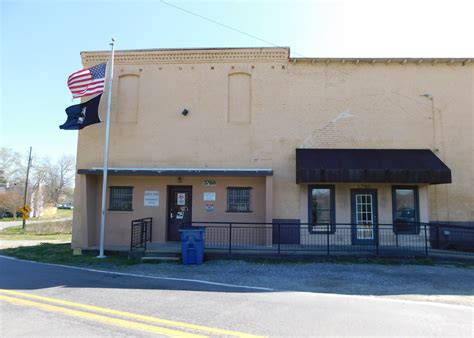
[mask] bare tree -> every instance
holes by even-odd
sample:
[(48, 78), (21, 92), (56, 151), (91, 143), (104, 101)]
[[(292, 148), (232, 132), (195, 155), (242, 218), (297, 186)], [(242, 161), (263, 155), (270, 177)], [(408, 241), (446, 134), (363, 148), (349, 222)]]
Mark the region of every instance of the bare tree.
[(63, 195), (72, 195), (71, 188), (73, 187), (75, 170), (75, 160), (73, 156), (64, 155), (59, 158), (57, 162), (53, 163), (49, 157), (46, 157), (37, 162), (34, 167), (34, 183), (35, 188), (39, 188), (42, 184), (45, 195), (45, 201), (51, 203), (58, 204)]
[(71, 186), (74, 178), (75, 166), (75, 161), (73, 156), (62, 156), (54, 167), (55, 171), (54, 173), (50, 173), (50, 177), (51, 183), (55, 183), (52, 190), (52, 202), (58, 203), (61, 196), (65, 191), (67, 187)]
[[(46, 187), (48, 184), (49, 169), (51, 165), (51, 161), (47, 158), (45, 159), (38, 159), (33, 162), (31, 178), (30, 177), (31, 186), (30, 193), (35, 193), (40, 190), (40, 187)], [(47, 201), (49, 200), (49, 196), (48, 189), (43, 189), (43, 191), (46, 196), (44, 196), (44, 200)]]
[[(42, 200), (47, 203), (57, 204), (61, 201), (67, 200), (71, 201), (73, 197), (75, 170), (75, 157), (68, 155), (63, 155), (55, 162), (48, 156), (41, 158), (33, 158), (31, 168), (27, 201), (31, 199), (31, 195), (41, 190)], [(27, 160), (17, 152), (8, 148), (0, 147), (0, 185), (7, 186), (7, 194), (3, 194), (0, 203), (0, 208), (13, 212), (19, 209), (17, 205), (18, 196), (22, 196), (25, 182), (26, 166)]]
[(23, 196), (16, 191), (12, 190), (14, 191), (9, 191), (0, 194), (0, 212), (3, 211), (7, 211), (12, 212), (15, 216), (17, 211), (23, 206)]
[(14, 214), (23, 206), (23, 198), (26, 169), (26, 164), (27, 162), (24, 156), (10, 148), (0, 147), (0, 184), (3, 188), (0, 194), (0, 212), (4, 211), (8, 211)]
[(26, 160), (24, 161), (24, 157), (19, 153), (9, 148), (4, 147), (0, 147), (0, 180), (2, 180), (5, 185), (14, 186), (23, 186), (25, 180), (26, 166)]

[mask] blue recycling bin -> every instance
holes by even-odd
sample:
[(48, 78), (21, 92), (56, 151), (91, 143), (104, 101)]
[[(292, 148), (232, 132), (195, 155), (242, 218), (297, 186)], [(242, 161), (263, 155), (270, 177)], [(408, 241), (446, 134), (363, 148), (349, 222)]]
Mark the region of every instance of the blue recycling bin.
[(182, 246), (182, 261), (184, 265), (193, 264), (202, 264), (204, 260), (204, 237), (205, 227), (190, 227), (190, 228), (179, 229)]

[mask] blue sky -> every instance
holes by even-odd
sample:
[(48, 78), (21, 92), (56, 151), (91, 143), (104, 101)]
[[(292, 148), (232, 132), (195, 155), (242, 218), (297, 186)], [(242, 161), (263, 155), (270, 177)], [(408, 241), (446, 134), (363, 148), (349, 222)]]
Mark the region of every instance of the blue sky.
[[(66, 85), (68, 75), (82, 68), (79, 53), (85, 50), (108, 50), (111, 36), (117, 37), (116, 49), (271, 46), (270, 45), (189, 14), (158, 1), (16, 1), (0, 0), (0, 93), (0, 144), (25, 154), (31, 144), (36, 155), (57, 157), (63, 154), (76, 154), (77, 131), (62, 131), (57, 127), (65, 121), (65, 107), (79, 102), (72, 100)], [(181, 7), (263, 39), (275, 45), (291, 47), (292, 56), (327, 57), (474, 57), (474, 46), (472, 39), (474, 26), (472, 1), (462, 0), (432, 1), (368, 1), (182, 1), (165, 0), (171, 4)]]

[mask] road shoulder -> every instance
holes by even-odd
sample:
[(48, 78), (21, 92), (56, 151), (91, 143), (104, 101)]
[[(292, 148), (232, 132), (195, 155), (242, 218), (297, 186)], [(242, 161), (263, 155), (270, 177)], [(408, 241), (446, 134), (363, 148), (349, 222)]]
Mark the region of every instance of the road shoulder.
[(264, 292), (292, 292), (363, 297), (469, 306), (474, 305), (474, 291), (471, 283), (474, 278), (474, 269), (451, 266), (434, 266), (404, 265), (390, 266), (370, 264), (307, 263), (303, 264), (288, 263), (276, 264), (268, 264), (240, 261), (211, 261), (199, 266), (185, 266), (178, 263), (119, 265), (110, 262), (106, 259), (96, 264), (79, 264), (75, 266), (46, 263), (47, 264), (92, 272), (142, 278), (183, 281), (218, 286), (253, 290)]

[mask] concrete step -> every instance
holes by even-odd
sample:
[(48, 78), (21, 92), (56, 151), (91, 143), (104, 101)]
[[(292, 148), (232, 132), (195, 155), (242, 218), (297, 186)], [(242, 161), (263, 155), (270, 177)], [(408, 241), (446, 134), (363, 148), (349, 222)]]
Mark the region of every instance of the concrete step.
[(141, 260), (148, 261), (179, 261), (180, 259), (180, 257), (172, 256), (145, 256), (141, 258)]
[(129, 258), (133, 259), (154, 260), (159, 260), (166, 261), (164, 260), (172, 261), (176, 261), (181, 259), (181, 251), (173, 250), (175, 251), (169, 251), (165, 249), (161, 248), (155, 248), (151, 249), (147, 248), (147, 250), (141, 249), (134, 250), (129, 252)]
[(181, 257), (181, 252), (170, 252), (159, 250), (147, 250), (146, 252), (145, 250), (144, 256), (151, 256), (168, 257)]

